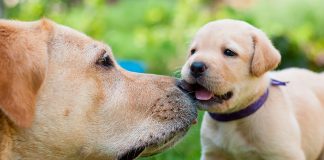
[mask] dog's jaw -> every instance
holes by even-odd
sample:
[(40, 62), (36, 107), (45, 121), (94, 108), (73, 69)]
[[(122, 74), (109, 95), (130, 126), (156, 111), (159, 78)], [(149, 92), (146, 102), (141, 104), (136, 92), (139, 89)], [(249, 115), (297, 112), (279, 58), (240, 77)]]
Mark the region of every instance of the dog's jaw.
[[(134, 159), (138, 157), (146, 157), (154, 155), (159, 153), (171, 147), (177, 143), (186, 133), (188, 130), (188, 128), (183, 128), (178, 130), (170, 132), (169, 135), (160, 137), (158, 138), (159, 140), (158, 141), (146, 142), (142, 145), (139, 146), (141, 147), (136, 147), (124, 153), (119, 156), (118, 160), (127, 160)], [(132, 155), (131, 156), (130, 152), (135, 151), (133, 150), (138, 151), (136, 154)]]
[(171, 147), (177, 143), (178, 143), (181, 138), (185, 135), (188, 130), (188, 128), (186, 129), (182, 129), (178, 131), (174, 132), (177, 134), (174, 134), (169, 138), (165, 140), (160, 142), (157, 144), (153, 146), (147, 147), (144, 151), (140, 156), (143, 157), (151, 156), (159, 153)]

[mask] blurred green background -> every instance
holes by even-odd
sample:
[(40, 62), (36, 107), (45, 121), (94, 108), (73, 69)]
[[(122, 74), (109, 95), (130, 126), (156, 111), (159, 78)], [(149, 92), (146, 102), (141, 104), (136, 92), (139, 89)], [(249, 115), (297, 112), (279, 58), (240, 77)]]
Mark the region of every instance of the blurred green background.
[[(147, 72), (160, 74), (175, 75), (185, 60), (187, 52), (187, 47), (194, 33), (204, 24), (210, 21), (223, 18), (231, 18), (244, 20), (260, 28), (267, 33), (275, 45), (281, 52), (283, 58), (279, 69), (294, 66), (308, 68), (317, 71), (324, 71), (324, 1), (320, 0), (218, 0), (114, 0), (0, 0), (0, 17), (4, 18), (24, 20), (35, 20), (43, 17), (47, 17), (57, 22), (79, 30), (96, 39), (108, 43), (112, 48), (115, 55), (119, 59), (132, 59), (144, 61), (148, 68)], [(151, 158), (142, 158), (146, 160), (187, 160), (200, 159), (199, 124), (192, 127), (188, 134), (177, 146)], [(201, 123), (202, 111), (198, 117)]]

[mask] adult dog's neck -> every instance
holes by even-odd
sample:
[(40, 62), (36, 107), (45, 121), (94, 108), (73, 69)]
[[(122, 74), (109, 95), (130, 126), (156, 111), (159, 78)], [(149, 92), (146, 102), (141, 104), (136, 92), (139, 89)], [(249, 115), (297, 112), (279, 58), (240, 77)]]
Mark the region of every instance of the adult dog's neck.
[(0, 159), (7, 159), (12, 155), (13, 141), (13, 135), (14, 135), (16, 131), (15, 132), (15, 127), (13, 123), (8, 119), (2, 111), (0, 111)]
[(62, 159), (63, 155), (66, 159), (67, 156), (70, 159), (80, 159), (82, 155), (81, 152), (77, 152), (73, 150), (61, 150), (60, 148), (56, 148), (50, 145), (43, 145), (42, 141), (41, 141), (31, 133), (32, 128), (28, 129), (29, 128), (18, 128), (0, 109), (0, 160), (23, 159), (39, 159), (40, 157), (44, 159)]

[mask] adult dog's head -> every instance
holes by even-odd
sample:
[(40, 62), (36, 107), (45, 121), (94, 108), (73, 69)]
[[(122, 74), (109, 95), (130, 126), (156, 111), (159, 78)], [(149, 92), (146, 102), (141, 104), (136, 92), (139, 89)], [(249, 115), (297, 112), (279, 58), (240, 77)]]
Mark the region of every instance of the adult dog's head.
[(280, 61), (280, 54), (273, 46), (265, 34), (260, 30), (245, 22), (234, 20), (219, 20), (207, 24), (200, 29), (192, 41), (189, 52), (189, 57), (182, 69), (182, 78), (192, 85), (196, 99), (198, 99), (201, 109), (207, 110), (211, 112), (218, 112), (225, 113), (232, 112), (248, 105), (252, 101), (258, 98), (258, 95), (262, 95), (269, 83), (267, 78), (263, 78), (264, 73), (277, 67)]
[(176, 80), (172, 78), (152, 75), (130, 73), (120, 68), (114, 59), (111, 49), (106, 45), (90, 38), (85, 35), (67, 27), (56, 24), (48, 20), (43, 20), (35, 22), (24, 22), (0, 20), (0, 78), (1, 138), (1, 154), (2, 158), (24, 159), (132, 159), (138, 156), (148, 156), (159, 152), (171, 146), (183, 136), (196, 117), (197, 113), (190, 98), (176, 86)]

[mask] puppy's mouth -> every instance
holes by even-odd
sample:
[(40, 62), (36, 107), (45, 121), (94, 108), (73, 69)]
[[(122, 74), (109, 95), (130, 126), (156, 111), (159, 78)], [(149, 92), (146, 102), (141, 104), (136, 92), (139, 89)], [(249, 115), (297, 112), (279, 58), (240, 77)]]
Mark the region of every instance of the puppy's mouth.
[(193, 99), (197, 100), (201, 103), (206, 104), (218, 103), (220, 104), (228, 100), (233, 97), (233, 92), (231, 91), (226, 92), (225, 94), (219, 95), (215, 94), (202, 85), (198, 83), (192, 84), (187, 83), (185, 80), (182, 80), (180, 84), (178, 86), (183, 90), (187, 91), (187, 93), (193, 97)]

